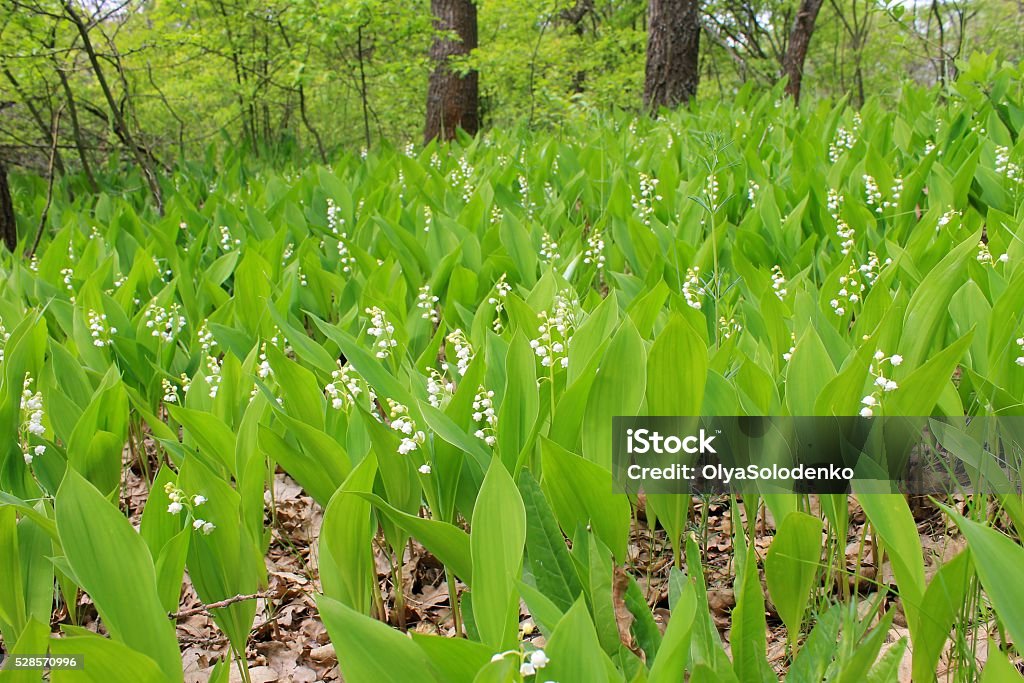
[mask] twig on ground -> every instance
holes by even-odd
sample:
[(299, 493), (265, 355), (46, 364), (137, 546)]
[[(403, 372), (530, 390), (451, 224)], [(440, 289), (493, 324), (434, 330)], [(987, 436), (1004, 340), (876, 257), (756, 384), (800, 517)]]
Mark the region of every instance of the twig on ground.
[(170, 614), (170, 618), (174, 620), (209, 612), (210, 610), (227, 607), (236, 603), (248, 600), (262, 598), (267, 598), (268, 594), (261, 592), (245, 595), (240, 594), (220, 601)]

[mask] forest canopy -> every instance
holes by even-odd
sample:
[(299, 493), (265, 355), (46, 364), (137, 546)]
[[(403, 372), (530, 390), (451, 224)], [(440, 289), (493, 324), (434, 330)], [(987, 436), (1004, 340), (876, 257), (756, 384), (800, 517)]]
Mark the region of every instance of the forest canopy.
[(841, 0), (654, 0), (511, 0), (386, 2), (381, 0), (295, 1), (205, 0), (174, 2), (127, 0), (5, 0), (0, 18), (0, 145), (9, 164), (45, 170), (54, 138), (56, 168), (86, 170), (115, 156), (169, 169), (175, 160), (226, 142), (258, 153), (327, 160), (341, 151), (355, 152), (387, 140), (400, 144), (421, 139), (436, 39), (458, 34), (433, 18), (447, 6), (472, 7), (477, 47), (445, 56), (456, 74), (479, 74), (479, 121), (484, 128), (526, 123), (557, 128), (568, 118), (643, 108), (645, 53), (661, 6), (672, 17), (687, 5), (699, 30), (698, 74), (700, 98), (732, 98), (743, 85), (772, 86), (784, 76), (801, 15), (812, 13), (801, 73), (804, 96), (835, 101), (846, 96), (859, 107), (869, 95), (892, 98), (907, 83), (943, 86), (956, 76), (958, 62), (977, 49), (1015, 62), (1024, 44), (1024, 4), (1010, 0), (917, 1)]

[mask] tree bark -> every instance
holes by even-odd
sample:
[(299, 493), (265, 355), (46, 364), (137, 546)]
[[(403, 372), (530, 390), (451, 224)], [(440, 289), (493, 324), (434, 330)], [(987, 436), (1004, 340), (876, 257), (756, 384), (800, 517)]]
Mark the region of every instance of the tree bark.
[(655, 113), (662, 106), (672, 108), (686, 103), (696, 95), (699, 79), (699, 41), (700, 35), (699, 0), (650, 0), (648, 7), (648, 38), (645, 70), (644, 103), (647, 109)]
[(14, 252), (17, 247), (17, 229), (13, 206), (13, 202), (9, 186), (7, 168), (5, 163), (0, 159), (0, 236), (9, 251)]
[[(473, 0), (431, 0), (431, 10), (434, 17), (434, 27), (437, 32), (430, 53), (431, 59), (436, 64), (429, 81), (424, 139), (426, 144), (436, 138), (448, 140), (454, 139), (457, 129), (461, 128), (471, 135), (479, 130), (478, 96), (478, 75), (475, 70), (461, 75), (452, 70), (448, 60), (453, 56), (467, 55), (478, 45), (477, 30), (477, 11)], [(451, 31), (455, 33), (455, 37), (450, 36)]]
[(793, 97), (795, 102), (799, 102), (802, 82), (804, 64), (817, 17), (824, 0), (802, 0), (794, 21), (782, 66), (784, 75), (789, 76), (785, 91)]

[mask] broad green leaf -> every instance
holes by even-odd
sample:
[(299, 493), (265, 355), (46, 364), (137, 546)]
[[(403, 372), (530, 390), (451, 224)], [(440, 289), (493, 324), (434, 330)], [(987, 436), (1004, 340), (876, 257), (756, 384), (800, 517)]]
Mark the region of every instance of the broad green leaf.
[(518, 592), (516, 588), (522, 565), (526, 531), (525, 507), (516, 486), (502, 462), (495, 458), (487, 472), (473, 511), (470, 541), (472, 561), (473, 614), (483, 642), (499, 651), (508, 648), (515, 642), (518, 622)]
[(173, 626), (167, 618), (159, 598), (153, 562), (143, 540), (116, 508), (90, 484), (73, 470), (69, 469), (57, 495), (56, 504), (57, 529), (68, 561), (82, 587), (91, 596), (104, 623), (111, 636), (131, 648), (152, 658), (160, 667), (168, 681), (180, 679), (182, 665)]

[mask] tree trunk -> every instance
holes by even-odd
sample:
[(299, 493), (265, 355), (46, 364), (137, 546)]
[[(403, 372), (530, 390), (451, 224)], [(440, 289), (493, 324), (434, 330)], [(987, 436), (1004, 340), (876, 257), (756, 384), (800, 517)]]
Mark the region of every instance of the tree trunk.
[(0, 236), (9, 251), (14, 252), (17, 247), (17, 229), (13, 206), (13, 201), (10, 191), (6, 165), (0, 160)]
[(699, 79), (699, 41), (700, 35), (699, 0), (650, 0), (648, 7), (648, 37), (645, 72), (644, 103), (647, 109), (654, 111), (663, 106), (673, 108), (681, 104), (685, 104), (696, 95)]
[[(437, 32), (429, 55), (436, 66), (429, 79), (425, 132), (424, 137), (425, 143), (439, 137), (445, 140), (453, 140), (458, 127), (473, 135), (479, 130), (478, 97), (478, 74), (474, 70), (462, 76), (454, 72), (448, 63), (450, 57), (469, 54), (478, 45), (477, 30), (477, 11), (473, 0), (431, 0), (431, 10), (434, 17), (434, 27)], [(455, 32), (455, 38), (440, 32)]]
[(824, 0), (802, 0), (794, 21), (790, 36), (786, 53), (783, 59), (783, 74), (789, 77), (785, 91), (799, 103), (802, 81), (804, 64), (809, 45), (813, 32), (816, 19)]

